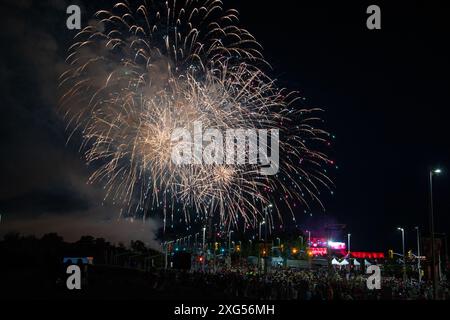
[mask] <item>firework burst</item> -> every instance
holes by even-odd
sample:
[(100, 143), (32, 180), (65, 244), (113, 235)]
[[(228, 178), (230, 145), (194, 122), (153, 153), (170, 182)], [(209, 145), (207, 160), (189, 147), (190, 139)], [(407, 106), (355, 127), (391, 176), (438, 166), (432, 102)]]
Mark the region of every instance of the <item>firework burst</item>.
[[(143, 2), (137, 5), (118, 3), (109, 11), (97, 11), (95, 21), (76, 35), (74, 44), (70, 47), (67, 60), (69, 68), (61, 77), (62, 98), (61, 105), (71, 132), (81, 131), (86, 161), (96, 169), (88, 182), (102, 183), (107, 191), (105, 196), (121, 203), (127, 215), (146, 215), (159, 209), (164, 212), (164, 221), (180, 212), (188, 223), (193, 216), (204, 217), (212, 212), (220, 217), (220, 222), (226, 225), (254, 225), (269, 204), (273, 204), (278, 217), (282, 218), (280, 205), (295, 215), (294, 206), (307, 206), (310, 199), (319, 201), (320, 187), (332, 184), (322, 168), (331, 162), (316, 146), (327, 141), (328, 134), (314, 125), (321, 120), (313, 116), (316, 110), (304, 110), (296, 108), (296, 95), (281, 89), (261, 69), (267, 65), (260, 51), (261, 47), (247, 30), (238, 27), (237, 10), (224, 10), (220, 0), (194, 1), (173, 1), (163, 2)], [(178, 128), (190, 128), (200, 121), (205, 128), (213, 128), (224, 132), (229, 129), (280, 129), (280, 167), (277, 176), (261, 176), (257, 164), (207, 164), (176, 165), (171, 158), (173, 147), (172, 133)], [(273, 194), (282, 194), (279, 200)]]

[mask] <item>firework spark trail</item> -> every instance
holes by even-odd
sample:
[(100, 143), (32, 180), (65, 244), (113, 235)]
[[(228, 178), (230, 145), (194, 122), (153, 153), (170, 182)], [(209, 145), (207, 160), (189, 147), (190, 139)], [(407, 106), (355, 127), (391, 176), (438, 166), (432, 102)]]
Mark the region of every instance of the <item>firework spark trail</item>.
[[(254, 225), (268, 204), (274, 203), (278, 217), (283, 218), (272, 194), (276, 191), (284, 195), (283, 202), (293, 216), (295, 203), (308, 207), (308, 199), (319, 200), (320, 187), (332, 184), (322, 167), (330, 163), (327, 156), (308, 145), (327, 142), (328, 134), (314, 125), (321, 119), (313, 117), (316, 110), (300, 110), (295, 107), (297, 96), (278, 87), (261, 69), (267, 65), (260, 51), (261, 47), (249, 32), (238, 27), (237, 10), (224, 11), (221, 0), (195, 0), (143, 3), (136, 5), (117, 3), (111, 11), (102, 10), (96, 13), (97, 20), (76, 35), (75, 42), (69, 49), (67, 60), (69, 68), (61, 77), (61, 105), (72, 133), (81, 130), (86, 161), (98, 168), (89, 179), (90, 183), (99, 182), (104, 184), (107, 197), (121, 203), (129, 214), (145, 214), (157, 208), (174, 213), (176, 207), (181, 207), (185, 221), (189, 222), (193, 211), (205, 216), (211, 211), (219, 213), (221, 223)], [(260, 176), (257, 165), (229, 165), (225, 164), (203, 165), (176, 165), (171, 161), (172, 133), (176, 128), (190, 128), (194, 122), (201, 122), (204, 128), (213, 128), (225, 133), (227, 129), (264, 129), (279, 128), (281, 132), (280, 151), (283, 156), (278, 176)]]

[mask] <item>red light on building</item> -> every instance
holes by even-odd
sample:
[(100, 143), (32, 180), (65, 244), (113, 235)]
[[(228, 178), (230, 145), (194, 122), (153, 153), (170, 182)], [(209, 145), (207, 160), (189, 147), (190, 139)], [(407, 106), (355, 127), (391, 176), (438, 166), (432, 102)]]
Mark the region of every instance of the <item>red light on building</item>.
[(310, 248), (309, 251), (312, 255), (316, 256), (320, 256), (328, 254), (327, 253), (327, 248)]
[(350, 253), (353, 258), (368, 259), (384, 259), (385, 257), (384, 253), (382, 252), (352, 252)]
[(312, 247), (323, 248), (328, 246), (326, 238), (322, 238), (315, 237), (311, 238), (309, 245)]

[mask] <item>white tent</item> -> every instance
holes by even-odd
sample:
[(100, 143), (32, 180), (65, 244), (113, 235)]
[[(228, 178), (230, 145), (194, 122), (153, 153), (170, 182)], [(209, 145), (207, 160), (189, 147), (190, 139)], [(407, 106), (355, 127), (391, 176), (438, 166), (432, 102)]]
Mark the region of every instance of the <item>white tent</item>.
[(355, 266), (360, 266), (360, 262), (357, 262), (359, 261), (355, 259), (354, 258), (353, 263)]
[(333, 258), (331, 263), (333, 264), (331, 265), (340, 265), (340, 263), (335, 259), (337, 258)]
[(340, 263), (341, 267), (343, 265), (347, 265), (350, 263), (345, 259), (341, 261)]
[(365, 265), (368, 266), (372, 265), (370, 262), (365, 259), (364, 262)]

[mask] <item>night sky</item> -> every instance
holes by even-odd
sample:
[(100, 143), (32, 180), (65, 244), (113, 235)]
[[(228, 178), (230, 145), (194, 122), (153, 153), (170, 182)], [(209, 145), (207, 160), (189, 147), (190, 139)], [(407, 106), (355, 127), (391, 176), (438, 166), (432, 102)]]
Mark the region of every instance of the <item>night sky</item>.
[[(398, 251), (402, 242), (396, 226), (405, 226), (408, 247), (415, 247), (415, 226), (427, 228), (428, 165), (439, 165), (448, 170), (434, 180), (436, 232), (450, 232), (450, 174), (450, 145), (447, 113), (450, 83), (449, 25), (443, 1), (391, 1), (387, 3), (361, 1), (357, 4), (344, 1), (225, 1), (225, 6), (240, 10), (242, 25), (255, 35), (264, 48), (265, 55), (272, 65), (271, 75), (276, 77), (282, 86), (298, 91), (307, 99), (306, 106), (324, 108), (326, 129), (336, 135), (332, 148), (334, 157), (339, 169), (331, 173), (336, 185), (335, 196), (326, 200), (327, 212), (314, 211), (312, 216), (323, 217), (347, 225), (347, 231), (352, 233), (352, 250), (385, 250), (392, 247)], [(2, 2), (0, 79), (1, 105), (0, 130), (1, 155), (0, 160), (0, 213), (4, 214), (0, 230), (5, 231), (7, 220), (15, 220), (17, 230), (21, 226), (38, 225), (47, 230), (49, 225), (83, 221), (87, 226), (92, 216), (111, 220), (118, 208), (103, 203), (101, 186), (87, 186), (85, 182), (91, 169), (85, 166), (77, 149), (78, 143), (66, 144), (67, 135), (64, 125), (55, 112), (57, 103), (57, 77), (64, 68), (64, 55), (75, 32), (65, 29), (65, 8), (74, 2), (55, 1), (7, 0)], [(367, 30), (366, 25), (366, 7), (371, 4), (379, 4), (382, 12), (382, 30)], [(86, 1), (81, 3), (84, 23), (108, 1)], [(109, 234), (125, 232), (119, 227), (109, 230)], [(36, 224), (35, 217), (41, 217), (45, 224)], [(311, 220), (305, 216), (305, 224)]]

